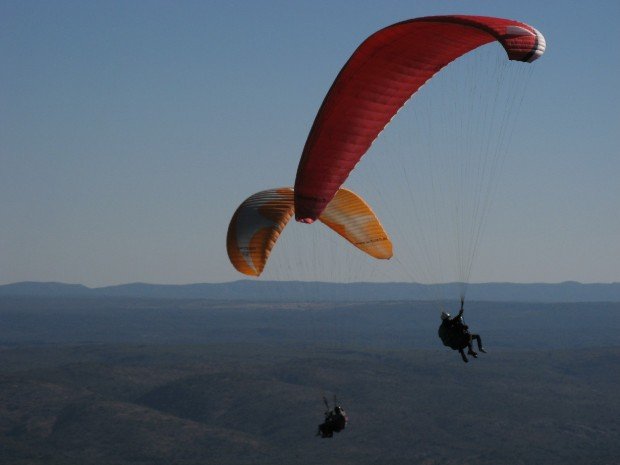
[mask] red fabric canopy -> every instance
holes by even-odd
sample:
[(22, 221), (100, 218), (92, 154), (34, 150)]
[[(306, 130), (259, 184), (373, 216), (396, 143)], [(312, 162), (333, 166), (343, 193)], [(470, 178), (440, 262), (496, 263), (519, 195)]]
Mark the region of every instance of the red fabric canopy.
[(505, 48), (509, 59), (530, 62), (541, 56), (545, 48), (545, 38), (531, 26), (515, 21), (497, 18), (472, 16), (435, 16), (414, 19), (392, 25), (377, 32), (364, 41), (353, 54), (338, 75), (327, 94), (315, 119), (304, 148), (298, 168), (294, 190), (295, 196), (295, 214), (298, 221), (310, 223), (317, 219), (356, 165), (383, 129), (411, 96), (436, 73), (452, 61), (475, 48), (496, 40)]

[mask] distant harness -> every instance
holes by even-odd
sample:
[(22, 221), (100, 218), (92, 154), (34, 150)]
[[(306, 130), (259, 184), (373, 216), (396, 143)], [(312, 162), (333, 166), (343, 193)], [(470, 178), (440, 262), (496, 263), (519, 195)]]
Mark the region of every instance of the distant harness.
[(323, 395), (323, 399), (326, 409), (325, 416), (325, 420), (319, 427), (319, 433), (322, 438), (329, 438), (333, 437), (333, 433), (342, 431), (346, 427), (347, 419), (346, 415), (343, 410), (339, 407), (336, 396), (334, 396), (334, 410), (330, 409), (327, 398)]

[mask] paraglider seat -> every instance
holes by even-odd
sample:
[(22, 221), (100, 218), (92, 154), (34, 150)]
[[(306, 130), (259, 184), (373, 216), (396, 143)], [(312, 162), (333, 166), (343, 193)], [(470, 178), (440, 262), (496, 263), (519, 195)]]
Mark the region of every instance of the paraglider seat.
[(438, 334), (444, 345), (454, 350), (466, 349), (471, 341), (471, 335), (468, 330), (468, 329), (462, 326), (455, 326), (451, 328), (446, 328), (442, 325), (438, 330)]

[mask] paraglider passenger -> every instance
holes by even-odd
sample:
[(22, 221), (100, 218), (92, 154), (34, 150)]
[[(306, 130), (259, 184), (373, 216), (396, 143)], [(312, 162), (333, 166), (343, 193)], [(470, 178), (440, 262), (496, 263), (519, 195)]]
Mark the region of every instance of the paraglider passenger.
[(343, 430), (346, 426), (347, 420), (346, 414), (344, 410), (340, 405), (336, 405), (334, 409), (333, 421), (334, 425), (334, 431), (339, 432)]

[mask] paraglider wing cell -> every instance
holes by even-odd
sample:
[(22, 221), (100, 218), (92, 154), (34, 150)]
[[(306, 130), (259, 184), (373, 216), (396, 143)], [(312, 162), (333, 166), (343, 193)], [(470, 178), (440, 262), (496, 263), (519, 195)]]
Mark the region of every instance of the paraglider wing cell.
[(338, 190), (335, 196), (323, 212), (319, 219), (325, 224), (356, 247), (373, 257), (379, 259), (388, 259), (392, 257), (392, 244), (385, 230), (372, 210), (360, 196), (345, 188)]
[(289, 187), (262, 191), (251, 196), (240, 205), (234, 214), (230, 222), (227, 235), (227, 250), (230, 261), (239, 272), (252, 276), (260, 275), (280, 234), (292, 216), (294, 208), (293, 197), (293, 190)]

